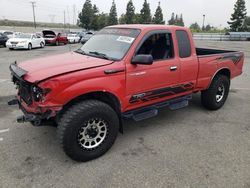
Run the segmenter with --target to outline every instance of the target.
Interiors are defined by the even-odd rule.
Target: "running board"
[[[154,104],[150,106],[145,107],[138,109],[129,111],[122,114],[123,117],[126,118],[131,118],[135,120],[135,121],[139,121],[154,117],[158,115],[158,109],[169,106],[168,107],[172,110],[176,110],[188,106],[189,102],[192,98],[192,95],[188,95],[188,96],[181,97],[166,101],[159,103]]]

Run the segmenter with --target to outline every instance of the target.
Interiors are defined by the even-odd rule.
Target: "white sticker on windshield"
[[[131,44],[134,40],[135,38],[130,37],[126,36],[119,36],[117,39],[117,41],[121,42],[125,42]]]

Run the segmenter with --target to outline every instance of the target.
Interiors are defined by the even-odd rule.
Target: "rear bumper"
[[[56,42],[56,40],[46,40],[45,38],[45,44],[55,44]]]

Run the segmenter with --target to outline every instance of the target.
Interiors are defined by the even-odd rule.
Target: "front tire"
[[[87,100],[73,106],[67,110],[62,117],[59,122],[58,132],[59,140],[62,145],[64,151],[68,156],[74,160],[79,161],[88,161],[96,158],[104,154],[110,149],[114,142],[117,136],[119,128],[119,121],[118,117],[116,113],[110,106],[105,103],[95,100]]]
[[[28,50],[32,50],[32,44],[30,42],[28,45]]]
[[[224,104],[228,96],[230,85],[230,81],[228,77],[223,75],[217,75],[213,80],[210,86],[207,90],[201,92],[201,102],[204,107],[210,110],[217,110],[221,108]]]

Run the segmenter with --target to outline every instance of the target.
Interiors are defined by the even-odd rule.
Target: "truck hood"
[[[103,66],[108,65],[113,63],[113,61],[98,58],[84,55],[73,52],[68,52],[68,53],[57,55],[41,58],[31,60],[18,63],[18,67],[19,67],[27,72],[24,76],[24,79],[32,83],[37,82],[59,75],[71,72],[87,69]]]

